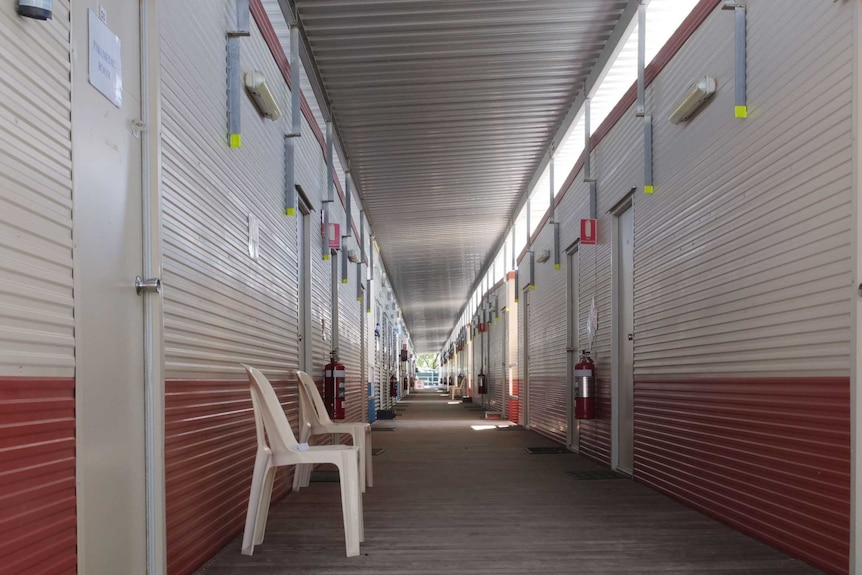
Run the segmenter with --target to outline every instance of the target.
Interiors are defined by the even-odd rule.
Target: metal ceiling
[[[564,117],[593,69],[630,0],[295,0],[295,4],[308,47],[357,186],[417,352],[439,350],[447,339],[485,264],[499,244]]]

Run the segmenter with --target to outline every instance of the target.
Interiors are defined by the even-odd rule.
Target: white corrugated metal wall
[[[163,147],[165,332],[166,342],[169,564],[177,573],[191,570],[241,528],[255,441],[247,383],[238,364],[247,363],[263,368],[282,396],[288,416],[294,423],[297,415],[292,370],[298,367],[299,302],[296,219],[283,215],[283,138],[290,115],[289,93],[282,72],[254,22],[251,37],[242,40],[242,70],[261,69],[284,114],[277,122],[262,119],[245,93],[242,97],[242,148],[229,150],[225,143],[225,32],[234,18],[232,2],[219,11],[195,2],[168,6],[162,12]],[[311,315],[312,361],[309,371],[316,381],[321,381],[332,343],[331,261],[324,261],[318,222],[326,192],[326,164],[322,145],[305,117],[297,144],[297,181],[311,201]],[[351,420],[364,418],[365,389],[360,383],[360,304],[355,297],[355,272],[347,286],[339,283],[341,358],[351,366],[347,404]],[[260,221],[260,257],[255,261],[248,252],[250,214]],[[191,451],[205,451],[207,457],[193,473],[185,460]],[[331,205],[331,221],[345,222],[343,205],[336,191],[336,202]],[[205,469],[219,470],[220,482],[212,482]]]
[[[568,428],[566,374],[566,334],[567,322],[566,305],[567,279],[564,265],[555,270],[553,255],[548,261],[535,264],[535,289],[530,291],[529,342],[530,374],[529,401],[531,411],[530,426],[534,430],[565,444]],[[553,226],[547,224],[533,243],[533,250],[537,253],[547,250],[552,252],[554,244]]]
[[[504,281],[490,292],[490,300],[492,304],[492,321],[489,328],[488,374],[487,378],[488,386],[487,404],[491,410],[502,412],[505,396],[507,377],[503,364],[504,354],[504,332],[506,319],[503,309],[506,305],[506,285]]]
[[[248,98],[242,95],[242,149],[228,149],[225,143],[225,35],[233,16],[230,5],[219,11],[202,2],[166,5],[162,11],[163,177],[163,222],[166,391],[166,474],[169,567],[176,572],[189,572],[241,528],[254,453],[254,430],[247,384],[239,363],[247,363],[263,368],[285,398],[288,416],[296,422],[295,390],[289,372],[298,367],[298,277],[296,221],[283,216],[283,124],[261,119]],[[289,112],[289,94],[258,29],[253,26],[252,36],[242,41],[242,68],[263,70],[282,110]],[[249,256],[249,216],[260,220],[260,259]],[[298,180],[314,199],[320,187],[300,176]],[[208,453],[192,470],[187,463],[190,453]],[[303,142],[314,140],[305,124]],[[305,162],[320,161],[319,146],[315,156]],[[218,474],[222,481],[213,483],[210,474]]]
[[[0,153],[0,289],[0,376],[74,377],[72,238],[71,83],[69,4],[64,1],[56,4],[54,19],[45,23],[19,18],[12,3],[3,8],[0,17],[4,23],[0,36],[4,47],[0,59],[0,119],[4,127],[4,144]]]
[[[581,423],[580,452],[607,463],[611,461],[611,377],[614,369],[612,255],[615,206],[635,188],[635,477],[834,573],[846,573],[849,478],[849,311],[847,286],[850,270],[852,20],[845,4],[815,5],[799,1],[785,7],[759,1],[748,4],[748,119],[733,118],[733,16],[704,1],[706,19],[647,88],[647,111],[653,114],[655,195],[643,196],[643,125],[631,108],[596,133],[602,139],[593,153],[593,175],[598,181],[599,245],[580,247],[580,339],[586,341],[586,320],[593,298],[598,306],[598,333],[593,349],[598,371],[597,420]],[[719,89],[714,99],[690,123],[672,127],[666,120],[671,104],[692,80],[705,73],[716,76]],[[556,210],[562,224],[562,246],[575,241],[580,217],[587,217],[587,189],[580,173]],[[531,425],[544,418],[532,394]],[[543,327],[535,326],[529,335],[531,350]],[[531,383],[540,367],[531,353]],[[542,304],[531,298],[531,317]],[[542,288],[539,265],[535,293]],[[789,429],[805,429],[802,437]]]
[[[0,564],[11,572],[34,573],[75,572],[77,561],[76,513],[75,352],[73,284],[73,212],[71,96],[71,22],[69,1],[59,0],[53,3],[54,19],[44,22],[21,18],[15,12],[15,3],[8,2],[0,6],[0,118],[5,140],[0,150],[0,410],[4,423],[0,436],[3,445],[1,517],[15,518],[0,525]]]

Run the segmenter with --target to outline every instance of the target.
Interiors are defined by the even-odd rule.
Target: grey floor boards
[[[321,482],[288,497],[272,508],[265,540],[250,558],[240,554],[240,536],[198,572],[207,575],[305,574],[310,575],[420,575],[629,574],[792,575],[821,573],[631,480],[575,481],[565,473],[602,469],[578,455],[529,455],[524,448],[554,444],[533,432],[497,433],[494,429],[474,431],[470,425],[487,425],[479,413],[446,403],[447,399],[429,391],[409,396],[410,408],[395,420],[384,422],[398,432],[373,434],[374,447],[386,450],[374,458],[375,484],[364,496],[366,537],[360,557],[345,558],[338,483]]]

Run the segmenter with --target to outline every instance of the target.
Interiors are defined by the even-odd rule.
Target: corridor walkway
[[[630,480],[574,480],[565,472],[599,470],[599,466],[574,454],[529,455],[524,447],[553,446],[552,442],[527,430],[474,430],[470,426],[497,423],[483,421],[480,410],[461,404],[450,404],[447,397],[431,391],[418,391],[399,405],[399,417],[374,423],[373,447],[384,450],[374,458],[375,485],[364,497],[366,535],[361,557],[345,558],[338,483],[314,482],[308,489],[289,496],[272,510],[265,540],[252,557],[241,556],[239,537],[198,572],[205,575],[272,574],[344,575],[375,574],[451,575],[598,574],[703,574],[800,575],[820,572],[757,542]]]

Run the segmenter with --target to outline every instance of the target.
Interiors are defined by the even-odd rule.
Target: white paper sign
[[[120,40],[106,25],[93,10],[89,10],[89,82],[116,106],[122,108],[122,81]]]

